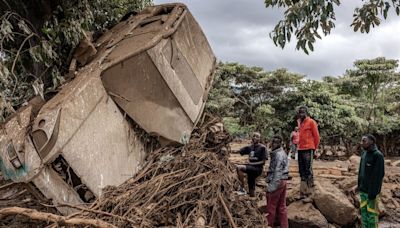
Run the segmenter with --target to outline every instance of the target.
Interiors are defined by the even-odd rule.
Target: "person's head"
[[[376,142],[376,138],[371,134],[366,134],[368,135],[364,135],[361,140],[361,144],[362,148],[367,150],[371,148]]]
[[[252,140],[253,144],[257,144],[260,143],[261,139],[261,134],[258,132],[254,132],[252,136]]]
[[[282,137],[278,135],[276,135],[272,137],[271,144],[272,150],[274,150],[280,148],[282,144]]]
[[[301,120],[304,120],[308,115],[308,108],[306,106],[302,106],[300,107],[299,107],[298,111],[298,115]]]
[[[296,127],[295,126],[294,131],[298,132],[296,131],[299,131],[299,127]]]

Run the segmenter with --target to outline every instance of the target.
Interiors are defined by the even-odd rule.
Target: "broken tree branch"
[[[218,194],[219,199],[222,204],[226,214],[228,217],[232,227],[235,228],[237,228],[237,226],[234,221],[232,216],[223,199],[221,196],[221,194]]]
[[[37,211],[37,210],[18,207],[11,207],[7,208],[0,209],[0,218],[12,215],[23,215],[28,217],[34,220],[48,221],[56,223],[60,225],[83,225],[92,226],[100,228],[117,228],[113,225],[105,222],[99,219],[89,219],[75,218],[67,219],[66,217],[49,213],[41,212]]]
[[[125,217],[121,216],[106,212],[92,209],[87,208],[74,205],[63,203],[65,204],[52,205],[42,204],[43,206],[50,207],[68,207],[76,209],[83,211],[92,212],[92,213],[104,215],[112,217],[119,219],[124,220],[133,224],[135,224],[136,223],[132,220]]]

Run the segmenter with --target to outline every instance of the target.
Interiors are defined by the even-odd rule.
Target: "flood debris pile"
[[[48,200],[44,199],[42,195],[38,194],[38,192],[33,185],[24,183],[16,183],[4,180],[0,172],[0,211],[4,208],[11,206],[19,207],[24,208],[30,208],[34,210],[50,213],[57,213],[56,209],[51,207],[45,207],[40,203],[49,203]],[[15,214],[15,216],[5,216],[0,213],[0,227],[36,227],[45,226],[46,224],[41,221],[37,220],[32,220],[28,217],[21,215]]]
[[[188,145],[181,147],[165,147],[151,153],[144,168],[132,179],[117,187],[107,187],[100,198],[96,200],[90,209],[103,211],[117,216],[111,216],[85,211],[75,216],[82,218],[97,218],[119,227],[136,226],[146,227],[169,226],[180,227],[191,225],[222,227],[260,227],[266,224],[263,216],[257,209],[256,202],[237,200],[234,191],[238,183],[235,177],[234,167],[228,160],[229,152],[227,148],[230,137],[216,119],[208,116],[200,128],[196,128]]]
[[[76,207],[77,212],[67,217],[57,215],[58,219],[63,218],[63,222],[73,220],[75,225],[86,225],[82,223],[75,223],[79,221],[96,226],[111,225],[119,227],[156,227],[161,226],[182,227],[187,226],[238,227],[265,227],[266,222],[264,216],[257,208],[257,201],[244,198],[239,199],[235,192],[239,184],[236,177],[234,165],[228,160],[230,151],[228,143],[232,140],[224,129],[218,118],[205,115],[193,133],[188,145],[178,147],[163,147],[149,154],[146,163],[136,176],[119,186],[109,186],[103,189],[102,195],[86,208],[80,206]],[[45,220],[54,223],[55,219],[46,219],[53,214],[45,214],[41,217],[35,218],[32,213],[25,215],[35,219]],[[98,224],[90,223],[97,220]]]

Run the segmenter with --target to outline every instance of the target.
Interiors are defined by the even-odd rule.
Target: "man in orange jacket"
[[[312,201],[311,197],[313,193],[314,183],[313,177],[312,162],[314,154],[319,146],[320,138],[316,121],[308,116],[308,108],[305,106],[301,106],[298,110],[298,115],[299,119],[297,120],[299,129],[298,155],[298,163],[300,176],[301,180],[300,187],[300,198],[305,202],[310,202]]]

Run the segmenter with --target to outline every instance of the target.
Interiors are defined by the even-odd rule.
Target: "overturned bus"
[[[91,201],[100,195],[104,187],[110,185],[117,186],[133,176],[143,164],[147,153],[151,151],[141,139],[141,132],[156,137],[161,144],[184,144],[188,141],[190,134],[202,113],[215,70],[216,60],[203,32],[184,4],[167,4],[147,8],[138,14],[131,16],[118,24],[93,43],[95,50],[90,56],[85,56],[85,65],[76,72],[73,80],[62,86],[61,91],[48,101],[39,102],[34,99],[7,120],[0,129],[0,166],[3,177],[16,182],[32,183],[47,199],[51,199],[55,205],[70,204],[79,204]],[[59,211],[64,214],[72,213],[73,209],[58,206]]]

